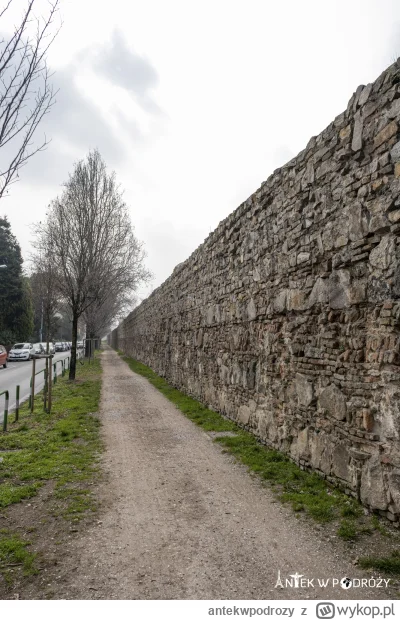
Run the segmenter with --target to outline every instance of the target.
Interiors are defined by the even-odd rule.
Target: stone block
[[[338,443],[333,449],[332,454],[332,474],[337,477],[343,480],[349,481],[351,477],[349,466],[349,453],[348,446],[342,443]]]
[[[372,90],[372,84],[368,84],[368,85],[364,87],[360,95],[358,102],[358,104],[360,107],[365,105],[369,97]]]
[[[362,148],[363,142],[362,136],[363,130],[363,119],[360,111],[355,114],[354,119],[354,125],[352,141],[352,151],[358,151]]]
[[[391,468],[388,477],[388,490],[393,503],[392,507],[396,515],[400,513],[400,467],[395,466]]]
[[[308,252],[300,252],[297,256],[297,264],[301,264],[309,260],[310,258],[310,253]]]
[[[220,375],[222,383],[225,384],[225,385],[230,383],[230,372],[228,367],[224,365],[221,365],[220,368]]]
[[[397,134],[398,126],[395,121],[392,121],[386,125],[376,136],[374,140],[374,148],[378,148],[382,144],[389,140],[392,137]]]
[[[395,251],[396,245],[394,236],[390,235],[385,235],[381,240],[379,244],[371,251],[369,259],[370,264],[376,269],[385,270],[391,265],[395,258]]]
[[[350,298],[350,288],[351,284],[350,279],[350,274],[347,270],[341,269],[343,270],[338,270],[332,273],[329,279],[329,304],[332,309],[340,309],[348,307],[351,305]]]
[[[400,115],[400,99],[395,99],[392,103],[388,111],[388,118],[393,119],[399,119]]]
[[[346,419],[346,400],[344,395],[338,387],[334,384],[330,384],[329,386],[323,389],[319,396],[319,406],[326,411],[337,420],[341,421]]]
[[[340,140],[342,141],[348,138],[351,134],[351,126],[350,124],[340,130],[339,135]]]
[[[273,308],[276,313],[281,313],[286,312],[288,291],[286,290],[282,290],[275,298],[273,304]]]
[[[305,292],[297,289],[289,290],[287,297],[287,306],[288,310],[300,310],[304,309],[306,301],[306,296]]]
[[[372,456],[363,466],[361,474],[360,498],[363,503],[369,506],[374,510],[387,510],[388,504],[383,477],[382,467],[378,456]]]
[[[400,209],[394,211],[392,211],[388,213],[388,218],[391,223],[396,223],[400,221]],[[400,167],[400,162],[399,164],[399,169]],[[399,175],[400,177],[400,173],[399,171]]]
[[[251,412],[250,408],[245,405],[243,405],[239,407],[237,417],[237,422],[245,426],[249,423]]]
[[[399,440],[400,436],[400,386],[395,384],[389,384],[384,387],[381,398],[379,411],[376,414],[380,423],[380,430],[383,441],[388,441]]]
[[[391,148],[390,153],[391,160],[395,163],[400,161],[400,141],[399,141]]]
[[[312,402],[314,397],[314,393],[313,384],[308,377],[300,373],[296,373],[295,380],[295,391],[297,399],[297,404],[304,407],[308,407]]]
[[[362,412],[363,416],[363,428],[368,432],[372,432],[374,428],[374,418],[373,414],[370,410],[366,409],[365,408]]]
[[[203,330],[204,329],[200,328],[197,333],[196,338],[196,345],[197,347],[201,347],[203,343]]]
[[[253,299],[250,299],[250,300],[247,306],[247,316],[249,321],[254,321],[257,316],[257,311],[255,303]]]
[[[300,431],[297,436],[296,449],[297,454],[296,455],[298,459],[305,458],[303,459],[308,459],[310,454],[309,447],[309,430],[306,426],[306,428]]]

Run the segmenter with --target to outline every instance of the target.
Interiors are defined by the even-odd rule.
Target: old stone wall
[[[271,175],[253,195],[225,220],[185,262],[177,266],[170,278],[124,320],[113,337],[123,351],[148,365],[174,385],[237,421],[270,445],[277,447],[303,466],[310,467],[344,487],[366,505],[398,522],[400,510],[400,271],[400,63],[393,64],[372,84],[359,87],[344,111],[294,159]]]

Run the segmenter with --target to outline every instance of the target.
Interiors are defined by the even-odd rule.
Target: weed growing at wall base
[[[386,572],[387,573],[395,575],[400,575],[400,552],[394,551],[390,556],[384,557],[374,557],[374,556],[362,558],[360,560],[360,566],[364,568],[369,568]]]
[[[365,519],[362,508],[357,501],[349,497],[337,488],[333,487],[315,473],[303,470],[283,454],[260,443],[254,435],[242,429],[238,425],[171,386],[148,367],[118,351],[119,355],[127,362],[131,370],[144,377],[170,400],[191,420],[206,431],[212,432],[230,431],[229,436],[217,436],[214,440],[223,446],[224,450],[233,455],[253,472],[271,485],[282,502],[290,504],[295,512],[302,512],[320,523],[338,522],[337,535],[344,540],[352,541],[376,529],[371,519],[371,527],[365,527]],[[393,567],[399,559],[386,563],[382,559],[382,571],[387,565]]]

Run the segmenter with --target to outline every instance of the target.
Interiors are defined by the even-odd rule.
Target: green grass
[[[99,420],[91,414],[97,411],[100,393],[100,363],[97,358],[93,364],[78,367],[78,381],[74,382],[59,378],[53,393],[53,407],[51,415],[41,411],[41,395],[36,396],[34,414],[30,414],[26,404],[21,410],[19,423],[9,424],[9,432],[0,435],[0,449],[3,459],[0,465],[0,507],[4,507],[35,495],[42,484],[49,480],[56,481],[57,487],[87,480],[97,471],[97,458],[101,447],[99,437]]]
[[[92,495],[87,489],[71,488],[64,487],[55,490],[54,496],[58,499],[67,500],[67,506],[62,513],[65,518],[72,520],[75,522],[81,520],[87,513],[89,511],[96,512],[96,504]]]
[[[98,473],[98,457],[102,448],[99,432],[100,421],[93,414],[98,410],[101,384],[101,362],[97,356],[91,364],[77,365],[77,381],[71,383],[66,377],[59,377],[53,388],[53,405],[51,415],[42,411],[42,395],[38,394],[35,399],[35,412],[31,415],[26,402],[21,408],[18,422],[12,422],[13,415],[11,414],[7,433],[0,433],[0,449],[2,460],[0,464],[0,510],[6,510],[8,506],[28,499],[36,495],[43,484],[52,480],[53,489],[48,498],[47,509],[52,515],[61,517],[71,522],[78,522],[89,512],[96,510],[95,500],[91,492],[82,487]],[[31,544],[13,531],[0,530],[0,572],[8,584],[12,583],[20,568],[25,577],[37,573],[35,563],[36,556],[26,548]],[[38,522],[22,530],[24,535],[34,532],[45,524],[46,518]]]
[[[6,506],[19,502],[24,499],[28,499],[36,494],[40,485],[39,483],[26,485],[22,484],[12,484],[8,482],[4,482],[4,483],[0,485],[0,508],[8,507]]]
[[[362,515],[362,509],[356,501],[347,497],[344,493],[330,485],[316,474],[301,469],[286,456],[278,451],[268,448],[260,443],[255,436],[243,430],[233,422],[227,419],[171,386],[147,366],[125,355],[120,351],[118,352],[128,364],[132,371],[143,376],[172,402],[190,419],[206,431],[234,431],[236,436],[221,436],[214,439],[227,450],[250,469],[274,487],[281,501],[290,504],[295,512],[301,512],[322,523],[343,518],[339,526],[338,535],[347,540],[352,540],[357,519]]]
[[[91,364],[77,365],[77,381],[71,383],[66,377],[59,377],[53,388],[53,405],[51,415],[42,411],[42,395],[38,394],[35,400],[35,412],[31,415],[26,402],[21,408],[19,422],[12,422],[13,415],[10,416],[8,431],[0,434],[0,449],[2,460],[0,464],[0,510],[5,510],[11,505],[32,498],[46,482],[52,481],[52,490],[47,499],[47,510],[55,517],[60,516],[70,522],[78,522],[89,512],[96,510],[96,503],[92,493],[85,488],[85,483],[92,480],[98,471],[98,459],[102,446],[99,434],[100,422],[94,414],[98,409],[101,384],[101,370],[100,361],[97,356]],[[24,576],[36,574],[35,555],[26,549],[30,543],[14,532],[2,530],[0,534],[0,571],[9,585],[22,566]],[[28,527],[23,531],[23,535],[34,532],[36,528]],[[42,518],[39,523],[43,526],[47,520]]]
[[[394,551],[390,556],[382,557],[373,557],[373,556],[361,558],[358,563],[362,568],[371,568],[376,570],[380,570],[393,575],[400,575],[400,552]]]
[[[382,535],[386,537],[392,537],[392,533],[382,524],[379,518],[375,515],[373,515],[371,519],[371,529],[377,531]]]
[[[36,574],[37,570],[35,566],[35,554],[26,549],[30,545],[29,541],[24,541],[17,535],[5,530],[0,530],[0,572],[5,578],[8,583],[12,581],[12,569],[19,567],[23,567],[23,574],[26,576]]]
[[[347,541],[356,539],[360,532],[360,531],[357,527],[355,520],[343,519],[339,527],[338,532],[338,536]]]

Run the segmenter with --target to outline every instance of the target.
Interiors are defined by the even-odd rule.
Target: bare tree
[[[56,266],[53,262],[51,247],[46,247],[45,243],[46,239],[41,239],[42,245],[36,244],[36,253],[32,256],[31,261],[33,271],[31,278],[33,296],[36,306],[39,310],[41,315],[41,325],[40,332],[42,341],[44,328],[46,344],[46,352],[49,353],[49,342],[53,337],[57,324],[56,314],[60,310],[61,302],[58,284],[58,272]]]
[[[108,295],[102,302],[98,302],[89,307],[83,316],[86,328],[86,338],[91,340],[95,339],[99,340],[110,331],[113,324],[122,320],[136,304],[136,297],[131,295],[127,295],[123,292],[116,296]],[[86,349],[86,357],[91,349],[87,344]]]
[[[46,136],[42,143],[36,146],[32,146],[32,138],[44,115],[48,113],[55,100],[55,95],[50,80],[51,76],[47,65],[46,56],[49,48],[59,30],[52,32],[56,14],[58,10],[59,0],[49,1],[49,12],[46,18],[36,18],[33,14],[35,0],[28,0],[26,7],[18,25],[14,27],[13,35],[0,41],[0,148],[7,151],[1,151],[2,159],[0,167],[0,198],[4,195],[9,185],[18,179],[18,170],[36,153],[44,149],[48,143]],[[13,2],[13,0],[8,0],[7,4],[0,12],[0,24]]]
[[[76,347],[78,323],[79,318],[89,313],[90,308],[106,308],[109,299],[121,300],[134,291],[140,283],[149,279],[150,275],[144,265],[144,253],[142,245],[135,237],[131,221],[114,173],[109,174],[99,152],[96,150],[89,153],[86,159],[78,162],[65,185],[62,195],[51,203],[45,223],[37,226],[36,232],[39,242],[51,248],[51,259],[57,272],[58,286],[61,295],[70,307],[72,316],[72,343],[70,373],[70,379],[75,379],[76,363]]]

